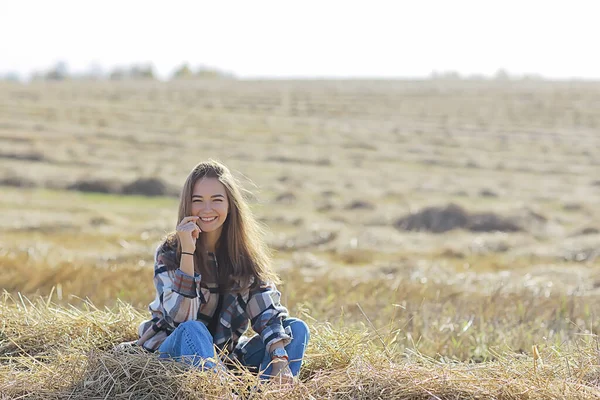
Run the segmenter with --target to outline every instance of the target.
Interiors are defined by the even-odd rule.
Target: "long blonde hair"
[[[203,178],[217,178],[225,188],[229,205],[228,217],[224,223],[222,231],[216,247],[216,256],[222,278],[220,283],[229,288],[236,282],[243,288],[257,285],[263,282],[280,283],[279,277],[271,268],[271,254],[263,239],[264,231],[254,217],[250,208],[243,194],[244,190],[226,166],[216,160],[209,160],[200,163],[194,167],[186,179],[181,192],[177,224],[185,217],[192,215],[192,196],[195,183]],[[195,270],[203,276],[214,276],[207,267],[206,252],[202,247],[202,242],[197,240],[197,247],[195,255]],[[177,246],[176,255],[176,263],[170,263],[166,266],[171,269],[178,268],[182,250],[176,232],[172,232],[167,237],[164,243]]]

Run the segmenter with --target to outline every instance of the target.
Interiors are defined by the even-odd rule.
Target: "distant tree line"
[[[115,67],[106,73],[98,64],[92,64],[87,71],[80,73],[76,73],[70,72],[67,63],[60,61],[47,70],[37,71],[33,72],[29,78],[32,81],[51,81],[74,80],[153,80],[158,79],[156,72],[152,64],[134,64],[126,67],[120,66]],[[190,67],[188,63],[184,63],[177,67],[169,78],[170,80],[189,79],[235,79],[234,74],[211,67],[201,66],[194,68]],[[18,73],[10,72],[0,76],[0,80],[11,81],[20,81],[23,79]]]
[[[84,73],[70,73],[66,62],[59,62],[47,70],[34,72],[29,79],[33,81],[89,80],[157,80],[157,75],[152,64],[134,64],[127,67],[118,66],[106,73],[98,64],[92,64]],[[521,80],[542,80],[541,75],[531,74],[521,75],[511,74],[504,69],[498,69],[494,75],[488,76],[482,74],[462,75],[455,71],[433,71],[428,78],[432,80],[494,80],[498,81]],[[236,79],[234,74],[213,67],[201,66],[194,68],[190,67],[188,63],[183,63],[175,69],[169,78],[170,80],[197,79]],[[0,80],[11,81],[20,81],[21,77],[16,72],[10,72],[0,76]]]
[[[481,74],[462,75],[455,71],[443,71],[445,72],[433,71],[430,75],[430,79],[435,80],[471,80],[475,81],[482,80],[511,81],[509,80],[543,80],[543,76],[536,74],[530,74],[518,75],[509,73],[506,69],[500,68],[492,76],[488,76]]]

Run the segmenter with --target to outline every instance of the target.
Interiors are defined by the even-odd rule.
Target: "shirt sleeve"
[[[247,317],[250,319],[253,330],[260,335],[268,353],[270,353],[272,344],[283,341],[285,346],[291,342],[291,338],[285,331],[282,324],[282,320],[288,316],[288,311],[280,302],[281,294],[272,283],[267,283],[262,285],[257,289],[250,292],[246,308]]]
[[[164,254],[159,247],[155,256],[154,282],[157,293],[157,297],[164,312],[163,316],[166,323],[174,327],[174,324],[196,319],[198,310],[205,301],[200,288],[201,276],[197,274],[191,276],[183,272],[179,269],[168,269],[163,258]]]

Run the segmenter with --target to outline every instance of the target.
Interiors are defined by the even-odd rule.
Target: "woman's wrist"
[[[189,253],[194,254],[195,252],[195,248],[183,248],[182,246],[182,253]]]
[[[270,356],[273,361],[278,360],[283,360],[287,362],[289,359],[287,352],[282,344],[276,343],[276,344],[272,346],[272,349],[270,353]]]

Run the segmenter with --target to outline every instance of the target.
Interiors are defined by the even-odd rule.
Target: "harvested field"
[[[174,364],[164,364],[151,354],[114,353],[114,344],[132,339],[152,297],[152,255],[158,241],[176,226],[177,193],[190,169],[200,160],[214,157],[226,163],[250,191],[253,211],[268,229],[268,242],[275,251],[273,263],[283,280],[282,299],[293,315],[307,320],[312,337],[299,385],[285,393],[291,398],[506,399],[584,399],[600,397],[598,350],[600,267],[600,84],[591,82],[493,81],[274,81],[194,80],[170,82],[65,82],[0,83],[0,287],[6,291],[0,306],[0,398],[226,398],[234,391],[242,398],[281,398],[281,387],[257,384],[252,376],[242,374],[223,380]]]

